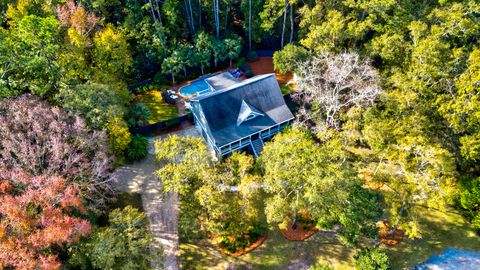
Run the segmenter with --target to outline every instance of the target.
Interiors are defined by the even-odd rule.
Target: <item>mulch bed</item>
[[[248,63],[252,70],[255,76],[256,75],[275,73],[276,77],[280,84],[285,84],[287,83],[293,79],[293,75],[292,73],[282,74],[279,73],[274,71],[274,67],[273,60],[271,57],[259,57],[254,61],[252,61]]]
[[[404,235],[404,231],[399,229],[397,229],[393,235],[389,234],[390,228],[389,221],[385,220],[380,223],[379,233],[380,239],[382,243],[388,246],[393,246],[391,247],[398,245],[403,239]]]
[[[243,249],[237,251],[233,253],[231,253],[227,250],[219,246],[217,241],[215,238],[214,241],[219,249],[222,253],[232,257],[237,257],[243,255],[252,251],[262,245],[265,240],[267,236],[267,232],[265,232],[265,234],[259,237],[260,238],[249,246]]]
[[[297,227],[294,231],[291,227],[291,223],[290,225],[289,223],[286,229],[280,229],[281,234],[288,240],[293,241],[303,241],[307,239],[316,233],[319,230],[314,226],[312,226],[308,228],[304,228],[303,224],[299,222],[297,222]]]

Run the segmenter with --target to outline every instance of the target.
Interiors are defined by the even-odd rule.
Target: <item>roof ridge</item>
[[[240,89],[243,86],[258,82],[269,78],[274,77],[276,81],[275,73],[270,73],[268,74],[261,74],[245,80],[241,81],[237,84],[235,84],[226,88],[212,92],[207,93],[193,98],[192,97],[191,101],[198,101],[206,99],[223,93]]]

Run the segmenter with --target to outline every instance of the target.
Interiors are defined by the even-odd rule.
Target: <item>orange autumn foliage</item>
[[[73,209],[81,212],[85,210],[83,206],[78,187],[74,184],[70,184],[62,178],[51,176],[38,176],[32,177],[23,172],[17,170],[12,172],[0,171],[0,269],[10,267],[17,269],[59,269],[61,265],[52,247],[63,247],[67,244],[76,242],[81,237],[88,235],[91,231],[91,225],[86,221],[71,214]]]

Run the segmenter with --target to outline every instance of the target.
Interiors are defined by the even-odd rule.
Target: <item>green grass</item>
[[[472,227],[463,217],[453,210],[448,210],[446,213],[438,211],[426,209],[422,211],[422,227],[424,230],[422,239],[412,240],[407,239],[397,246],[388,250],[394,269],[404,269],[412,266],[419,262],[423,262],[433,255],[438,254],[450,247],[480,252],[480,238],[475,232]]]
[[[280,87],[281,91],[283,95],[289,94],[296,90],[296,88],[291,85],[281,84]]]
[[[149,125],[160,121],[169,119],[178,116],[178,109],[176,105],[172,105],[165,102],[162,97],[160,91],[156,90],[152,90],[142,94],[137,95],[136,99],[138,103],[142,103],[146,105],[150,112]]]
[[[310,238],[303,242],[291,241],[285,239],[277,229],[271,229],[265,241],[260,247],[249,253],[239,257],[230,257],[220,253],[215,246],[206,240],[202,240],[195,244],[189,243],[180,243],[180,260],[182,265],[182,269],[225,269],[226,264],[231,263],[235,264],[236,269],[287,269],[287,266],[299,263],[304,263],[308,264],[319,261],[335,265],[337,269],[351,269],[353,264],[353,257],[354,251],[342,245],[334,238],[330,235],[323,235],[318,233]]]
[[[220,253],[217,248],[205,239],[192,243],[180,242],[180,261],[183,269],[224,269],[229,263],[233,263],[238,269],[285,269],[299,262],[305,262],[311,265],[318,262],[334,264],[335,269],[353,269],[354,265],[353,257],[355,250],[342,245],[334,236],[318,233],[303,242],[288,241],[275,229],[270,229],[266,241],[258,248],[250,253],[234,258]],[[422,239],[412,240],[406,239],[399,245],[393,248],[386,248],[392,262],[393,269],[409,269],[417,263],[424,261],[434,254],[439,254],[445,249],[451,247],[476,251],[480,253],[480,237],[476,235],[472,227],[456,212],[450,209],[447,213],[424,209],[423,214],[422,226],[424,230]]]

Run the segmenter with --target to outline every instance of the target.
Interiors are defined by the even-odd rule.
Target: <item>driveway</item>
[[[178,248],[178,230],[177,226],[178,218],[178,211],[179,207],[177,194],[173,193],[164,193],[162,190],[162,184],[156,176],[155,173],[159,166],[155,161],[154,152],[154,140],[174,134],[181,136],[192,136],[199,137],[200,135],[194,126],[172,133],[151,138],[149,138],[149,152],[146,158],[132,164],[128,164],[117,169],[118,178],[114,185],[115,190],[121,192],[133,192],[141,194],[144,211],[150,222],[150,229],[154,237],[154,246],[163,249],[165,255],[165,259],[162,266],[162,261],[152,262],[155,269],[178,270],[178,265],[176,255]]]

